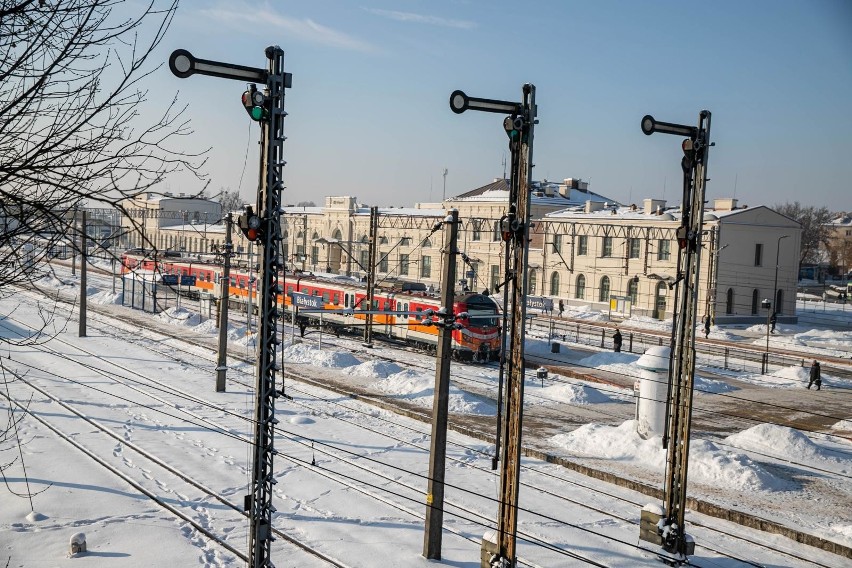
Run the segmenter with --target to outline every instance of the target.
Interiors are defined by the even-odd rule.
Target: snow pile
[[[402,372],[403,368],[393,362],[378,360],[371,360],[349,367],[344,370],[345,373],[353,376],[386,378],[392,375]]]
[[[46,288],[59,289],[65,287],[77,286],[75,282],[66,282],[58,278],[53,273],[49,273],[35,282],[35,284],[41,288]]]
[[[641,355],[626,353],[602,352],[579,360],[577,364],[584,367],[600,369],[629,377],[640,378],[642,369],[635,365]],[[712,393],[721,393],[733,391],[738,389],[722,381],[708,378],[696,374],[694,380],[694,388],[697,392]]]
[[[331,350],[320,350],[308,345],[302,343],[300,344],[293,344],[287,347],[283,351],[283,356],[285,360],[295,363],[300,363],[318,367],[333,368],[344,368],[358,365],[362,362],[349,353]]]
[[[435,375],[422,374],[412,370],[406,370],[381,379],[371,386],[396,398],[404,400],[426,408],[433,408]],[[450,412],[469,414],[491,414],[495,411],[493,405],[476,396],[458,389],[451,384],[449,388],[448,407]]]
[[[842,420],[837,422],[831,426],[831,429],[835,430],[848,431],[852,431],[852,419]]]
[[[578,384],[561,383],[548,385],[543,388],[539,388],[540,382],[530,378],[525,389],[525,395],[524,399],[525,405],[545,405],[559,403],[565,403],[577,405],[584,405],[617,402],[618,401],[589,386]]]
[[[743,374],[737,379],[764,387],[787,388],[793,388],[806,387],[809,381],[810,371],[810,367],[791,366],[776,370],[766,375],[757,374]],[[822,372],[821,379],[823,388],[827,386],[833,385],[837,386],[840,381]]]
[[[158,320],[162,322],[177,326],[189,326],[193,327],[198,326],[201,322],[201,316],[197,313],[183,308],[171,307],[153,316]]]
[[[578,456],[591,458],[606,459],[647,467],[661,474],[665,471],[666,451],[662,447],[660,436],[644,440],[636,433],[636,421],[630,420],[616,427],[599,424],[586,424],[569,433],[556,435],[550,439],[553,444]],[[788,489],[790,484],[774,476],[752,461],[745,455],[722,450],[710,442],[694,438],[690,444],[689,467],[690,480],[714,486],[723,486],[739,490],[758,491],[778,491]]]
[[[635,364],[641,355],[627,353],[603,352],[581,359],[576,363],[580,366],[590,368],[595,368],[608,371],[630,377],[639,377],[641,370]]]
[[[791,459],[796,462],[800,462],[804,459],[813,462],[832,462],[848,469],[852,468],[852,455],[844,454],[823,448],[815,443],[800,431],[788,427],[770,424],[761,424],[725,438],[725,442],[744,450],[756,452],[783,459]]]
[[[123,293],[120,292],[114,293],[106,291],[98,291],[94,293],[89,294],[89,301],[94,303],[103,305],[108,304],[114,304],[119,305],[123,304]]]

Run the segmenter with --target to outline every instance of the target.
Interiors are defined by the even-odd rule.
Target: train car
[[[373,334],[408,344],[429,352],[435,352],[438,344],[438,313],[441,308],[440,298],[421,290],[400,291],[400,287],[376,288],[372,307],[367,305],[367,289],[360,283],[349,278],[316,276],[309,273],[281,273],[277,281],[284,293],[277,297],[284,320],[296,323],[304,335],[308,327],[321,326],[337,334],[342,332],[361,333],[371,311]],[[181,291],[206,292],[220,298],[222,285],[228,286],[229,305],[244,308],[250,301],[256,313],[257,299],[256,278],[243,267],[230,270],[229,282],[224,283],[222,266],[173,256],[147,254],[143,251],[133,250],[122,255],[122,271],[127,272],[141,269],[159,274],[178,274],[195,277],[190,286],[181,286]],[[453,358],[481,362],[499,359],[500,348],[499,307],[490,297],[476,293],[465,293],[456,297],[453,307],[453,315],[460,315],[452,332]],[[293,301],[294,293],[318,297],[323,308],[322,315],[314,311],[299,311]]]

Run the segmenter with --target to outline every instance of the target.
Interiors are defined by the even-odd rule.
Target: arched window
[[[579,274],[576,279],[575,298],[580,299],[584,299],[585,295],[585,290],[586,280],[584,275]]]
[[[759,290],[754,288],[752,295],[752,302],[751,311],[752,315],[758,314],[758,308],[760,303],[759,300]]]
[[[629,297],[631,304],[636,305],[638,298],[638,285],[639,283],[638,278],[633,278],[628,282],[627,295]]]
[[[481,228],[482,220],[474,220],[472,223],[472,241],[479,241],[481,238]]]
[[[500,221],[493,221],[493,225],[492,240],[494,242],[500,241],[501,239]]]
[[[339,241],[340,240],[342,239],[342,234],[340,230],[339,229],[335,229],[335,230],[333,233],[332,238]]]
[[[726,303],[726,314],[734,314],[734,291],[731,287],[727,290]]]
[[[528,283],[529,289],[529,295],[535,295],[536,293],[537,276],[535,270],[530,271]]]
[[[425,248],[431,248],[432,246],[431,242],[429,238],[425,238],[422,243],[422,247]]]
[[[555,296],[559,295],[559,280],[560,280],[558,272],[554,271],[551,276],[550,281],[550,295]]]
[[[369,237],[365,234],[361,236],[360,241],[361,243],[365,243],[365,244],[369,242]]]
[[[604,302],[604,301],[608,302],[610,294],[610,280],[608,276],[603,276],[600,281],[599,294],[599,301]]]
[[[379,240],[379,244],[383,245],[387,245],[388,243],[388,238],[385,236],[381,236]]]

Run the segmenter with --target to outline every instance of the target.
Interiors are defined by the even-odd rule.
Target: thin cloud
[[[414,13],[389,10],[379,9],[363,8],[367,11],[376,15],[397,21],[418,23],[446,27],[461,29],[471,29],[476,27],[476,23],[471,21],[448,19],[435,16],[418,14]]]
[[[201,10],[202,14],[225,25],[232,26],[248,25],[255,27],[273,28],[284,35],[313,43],[341,49],[371,53],[379,51],[376,47],[369,43],[318,23],[308,18],[300,19],[284,16],[267,7],[252,6],[251,8],[238,6],[234,8],[225,8],[221,7]]]

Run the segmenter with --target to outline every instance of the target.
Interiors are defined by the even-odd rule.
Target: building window
[[[492,240],[494,242],[500,241],[501,239],[500,221],[494,221],[493,225],[493,229]]]
[[[551,276],[550,281],[550,296],[559,296],[559,284],[560,282],[559,273],[554,271]]]
[[[311,262],[313,265],[317,265],[319,261],[319,247],[315,245],[311,247]]]
[[[560,253],[561,251],[561,243],[562,239],[560,234],[554,234],[553,236],[552,251],[555,253]]]
[[[610,294],[610,280],[608,276],[603,276],[600,281],[599,294],[599,301],[604,302],[608,302]]]
[[[638,259],[640,256],[640,239],[636,238],[631,238],[628,240],[629,246],[629,258],[634,259]]]
[[[529,278],[528,282],[529,290],[527,294],[532,295],[536,294],[536,289],[537,281],[536,270],[531,270],[529,274]]]
[[[758,314],[759,300],[759,290],[754,288],[752,295],[752,302],[751,311],[752,315]]]
[[[658,242],[657,260],[664,261],[668,261],[670,258],[670,241],[661,239]]]
[[[386,273],[388,272],[388,258],[386,253],[384,256],[382,256],[379,262],[379,269],[378,267],[379,272]]]
[[[727,290],[726,303],[726,314],[734,314],[734,291],[731,287]]]
[[[762,266],[762,257],[763,247],[762,243],[756,243],[755,245],[754,266]]]
[[[360,250],[360,258],[359,260],[360,264],[359,268],[365,271],[370,271],[369,262],[369,250]]]
[[[602,239],[602,257],[611,257],[613,248],[613,238],[610,236],[604,236]]]
[[[404,276],[409,274],[409,254],[404,254],[400,254],[400,260],[399,273]]]
[[[588,235],[581,235],[578,238],[577,256],[582,256],[587,255],[588,251]]]
[[[421,261],[420,274],[421,278],[431,278],[431,256],[422,256]]]
[[[500,265],[491,265],[491,269],[490,288],[493,292],[496,292],[497,285],[500,284]]]
[[[407,246],[405,247],[411,246],[411,238],[409,237],[402,237],[400,241],[400,246]]]
[[[422,248],[431,248],[432,246],[430,239],[428,237],[424,239],[422,243]]]
[[[472,241],[480,241],[481,237],[481,220],[474,220],[472,223]]]
[[[633,278],[628,282],[627,295],[632,305],[636,305],[638,298],[638,278]]]
[[[585,285],[586,281],[584,275],[581,274],[577,276],[576,281],[575,294],[575,298],[580,299],[584,299],[585,295]]]

